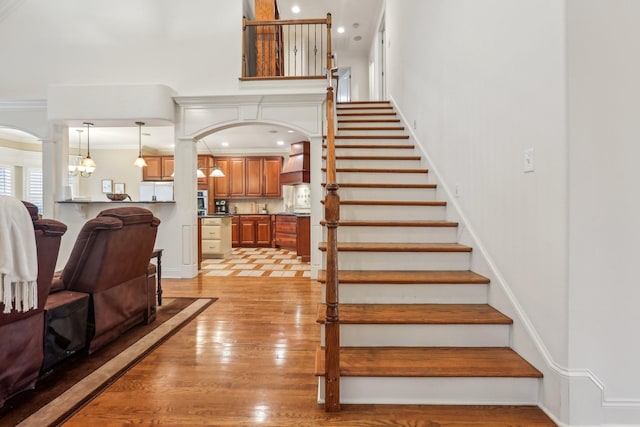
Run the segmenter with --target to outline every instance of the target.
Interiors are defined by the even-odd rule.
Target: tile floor
[[[231,257],[224,259],[204,259],[202,263],[202,275],[207,276],[281,277],[310,277],[310,264],[307,262],[303,262],[296,256],[295,252],[282,249],[266,248],[233,248],[233,253]]]

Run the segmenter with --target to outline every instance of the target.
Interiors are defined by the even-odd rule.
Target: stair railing
[[[328,83],[326,103],[327,109],[326,185],[325,204],[325,219],[327,234],[326,261],[326,292],[325,299],[326,305],[325,330],[325,410],[329,412],[336,412],[340,410],[340,338],[338,261],[337,233],[339,222],[340,201],[338,193],[339,186],[336,181],[335,130],[335,96],[332,84],[333,75],[330,37],[328,37],[329,43],[329,51],[327,57],[327,77]],[[331,25],[329,16],[329,23],[328,32]]]
[[[331,55],[331,14],[327,14],[326,18],[318,19],[284,20],[260,21],[243,19],[242,54],[242,79],[315,78],[323,78],[326,71],[324,58]]]

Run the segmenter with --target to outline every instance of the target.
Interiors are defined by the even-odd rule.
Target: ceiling
[[[325,17],[328,12],[332,14],[332,42],[339,67],[341,52],[347,51],[351,54],[367,55],[377,26],[378,13],[382,0],[277,0],[281,19],[300,19]],[[198,151],[202,153],[214,152],[219,153],[267,152],[288,152],[289,144],[308,138],[301,133],[276,125],[244,125],[230,128],[209,135],[198,143]],[[125,127],[101,125],[92,127],[90,131],[90,139],[91,149],[129,149],[138,147],[138,128],[134,125]],[[143,151],[171,152],[175,141],[173,125],[157,126],[143,126],[142,143]],[[25,132],[0,126],[0,140],[31,144],[40,144],[38,138]],[[86,127],[69,127],[69,140],[73,151],[78,147],[78,129],[82,129],[81,136],[82,151],[86,150]],[[300,12],[296,14],[291,11],[294,5],[299,6]],[[245,7],[252,4],[253,0],[245,0]],[[341,34],[337,31],[340,26],[346,30]],[[277,141],[283,141],[284,145],[278,145]],[[222,146],[226,142],[229,146]]]

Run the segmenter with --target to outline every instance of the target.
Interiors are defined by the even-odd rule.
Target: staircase
[[[363,102],[337,104],[336,168],[340,199],[340,220],[338,229],[341,359],[340,403],[427,404],[462,404],[537,405],[541,373],[509,347],[512,320],[487,304],[489,282],[487,278],[470,271],[472,248],[457,243],[457,223],[446,220],[446,202],[437,200],[437,186],[429,182],[428,172],[389,102]],[[317,353],[315,371],[320,378],[320,400],[324,398],[324,327]],[[318,308],[317,322],[324,325],[326,308],[322,303]],[[324,285],[326,281],[325,271],[320,271],[318,280]],[[326,243],[320,243],[320,249],[326,252]]]

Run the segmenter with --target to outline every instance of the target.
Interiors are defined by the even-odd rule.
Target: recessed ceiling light
[[[225,141],[226,142],[222,142],[221,145],[225,147],[229,146],[229,143]]]
[[[345,28],[343,27],[338,27],[337,30],[338,33],[343,33],[345,32]]]
[[[276,130],[269,130],[268,132],[272,134],[278,133],[278,131]]]
[[[171,148],[175,148],[175,144],[173,143],[171,144],[170,145]]]
[[[352,25],[354,29],[357,29],[358,28],[360,24],[356,22],[355,21]]]
[[[290,133],[294,133],[296,131],[292,130],[289,130],[286,132]]]
[[[292,6],[291,10],[294,14],[298,14],[300,11],[300,7],[297,5],[293,5],[295,6]]]
[[[362,36],[358,35],[354,37],[353,38],[354,41],[358,41],[362,40]]]
[[[278,142],[277,140],[277,145],[284,145],[284,141],[280,140]]]

